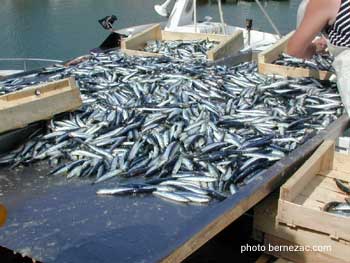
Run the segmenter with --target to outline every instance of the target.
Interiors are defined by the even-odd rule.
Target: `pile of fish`
[[[338,215],[340,215],[348,217],[350,216],[350,197],[346,198],[345,197],[345,202],[343,202],[333,201],[328,203],[324,206],[323,211],[324,211]],[[350,193],[350,187],[347,185],[342,181],[338,179],[335,179],[336,184],[340,190],[349,195]]]
[[[294,57],[289,55],[285,53],[282,53],[279,58],[275,61],[273,63],[278,65],[289,66],[294,67],[307,68],[319,71],[319,70],[326,71],[335,72],[335,71],[332,65],[333,61],[333,57],[331,55],[325,54],[318,54],[314,55],[311,59],[303,59]]]
[[[206,40],[166,40],[162,41],[158,40],[152,40],[148,41],[144,49],[144,51],[148,52],[161,54],[168,57],[177,58],[186,61],[190,61],[195,59],[198,60],[205,60],[207,57],[207,52],[219,44],[219,42]]]
[[[267,168],[334,121],[344,111],[334,83],[330,82],[321,83],[314,79],[287,79],[259,75],[256,63],[243,63],[233,67],[207,65],[204,61],[186,63],[164,57],[154,58],[128,57],[116,52],[105,54],[92,54],[89,60],[63,70],[59,67],[48,69],[51,73],[49,79],[58,79],[74,75],[83,97],[83,107],[65,118],[51,120],[47,126],[47,132],[36,136],[20,148],[0,158],[0,163],[15,166],[47,159],[54,168],[50,173],[51,176],[66,175],[68,179],[77,178],[92,178],[95,184],[114,178],[119,178],[114,189],[100,189],[97,194],[102,195],[109,194],[116,195],[142,193],[152,193],[156,196],[184,203],[206,203],[213,199],[221,200],[263,175]],[[22,81],[13,79],[1,84],[16,90],[14,83]]]

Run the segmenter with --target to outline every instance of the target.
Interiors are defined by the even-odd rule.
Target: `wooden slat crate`
[[[211,41],[216,41],[220,43],[217,46],[207,52],[207,59],[210,61],[214,61],[236,53],[243,48],[244,45],[243,32],[239,30],[233,34],[228,36],[224,35],[211,34],[195,33],[172,32],[166,31],[161,30],[161,26],[157,24],[129,38],[123,40],[121,44],[121,48],[123,52],[129,55],[136,56],[143,56],[150,57],[162,56],[161,54],[142,51],[146,45],[147,41],[154,40],[158,40],[162,41],[169,40],[202,40],[207,39]]]
[[[322,211],[322,209],[326,203],[333,201],[345,202],[345,198],[349,197],[336,186],[335,178],[342,180],[348,183],[350,182],[350,156],[345,154],[335,152],[335,143],[332,141],[325,141],[304,165],[281,187],[277,220],[293,227],[298,226],[321,232],[329,235],[334,239],[342,239],[350,241],[350,217],[345,217],[336,215]]]
[[[317,262],[328,263],[341,263],[350,262],[350,242],[343,240],[335,240],[330,238],[329,235],[312,230],[300,227],[295,227],[293,228],[277,221],[278,193],[276,193],[271,195],[260,203],[254,208],[254,228],[255,238],[260,241],[262,239],[266,248],[265,253],[270,254],[274,256],[279,257],[298,263],[313,263]],[[268,249],[269,245],[274,247],[279,246],[294,246],[302,247],[306,249],[312,246],[316,246],[317,249],[313,251],[294,251],[294,252],[270,250]],[[323,249],[323,251],[315,251],[318,249]]]
[[[259,73],[266,74],[274,74],[283,76],[288,77],[311,77],[322,80],[328,80],[334,73],[327,71],[319,71],[312,69],[297,67],[285,66],[281,65],[273,64],[274,61],[278,59],[280,55],[284,52],[287,46],[288,42],[294,31],[292,31],[273,45],[260,53],[258,56],[258,67]]]
[[[50,119],[55,115],[61,113],[74,110],[78,108],[83,104],[80,96],[80,92],[75,83],[73,77],[61,80],[32,87],[29,87],[19,91],[0,96],[0,133],[11,130],[24,127],[31,123],[36,121]]]

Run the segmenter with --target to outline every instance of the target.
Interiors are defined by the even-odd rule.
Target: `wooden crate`
[[[295,227],[293,228],[277,221],[278,193],[274,193],[257,205],[254,209],[254,235],[256,240],[263,241],[266,248],[265,252],[274,256],[283,258],[294,262],[307,263],[313,263],[317,262],[328,263],[341,263],[350,262],[350,243],[344,240],[335,240],[329,237],[329,235],[301,227]],[[319,246],[324,248],[324,252],[316,251],[296,251],[292,252],[268,250],[269,245],[272,246],[295,246],[307,248],[307,246]]]
[[[225,57],[228,55],[236,53],[243,48],[244,44],[243,36],[243,32],[240,30],[229,36],[223,35],[212,34],[194,33],[172,32],[166,31],[161,30],[161,26],[157,24],[129,38],[123,40],[121,44],[121,48],[123,52],[129,55],[153,57],[156,56],[162,56],[161,54],[142,51],[146,45],[147,41],[154,40],[159,40],[163,41],[168,40],[202,40],[207,39],[211,41],[216,41],[220,43],[217,46],[207,52],[207,57],[209,61],[214,61]]]
[[[332,141],[325,141],[302,167],[281,187],[279,200],[277,220],[293,227],[298,226],[328,234],[332,238],[337,240],[342,239],[350,241],[350,218],[336,215],[322,211],[323,206],[330,201],[336,201],[345,202],[345,198],[349,197],[336,186],[335,178],[350,182],[350,155],[335,152],[335,143]]]
[[[56,114],[68,111],[72,111],[78,108],[83,104],[80,96],[80,92],[75,83],[74,78],[68,78],[62,80],[31,87],[15,92],[0,96],[0,133],[11,130],[24,127],[31,123],[36,121],[50,119]]]
[[[287,46],[288,42],[294,32],[294,30],[273,45],[260,53],[258,56],[258,67],[259,73],[266,74],[274,74],[283,76],[288,77],[295,77],[293,78],[302,77],[310,77],[322,80],[328,80],[334,73],[327,71],[319,71],[312,69],[279,65],[275,64],[271,64],[278,59],[280,55],[284,52]]]

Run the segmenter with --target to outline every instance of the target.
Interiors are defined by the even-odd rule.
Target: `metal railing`
[[[0,58],[0,62],[5,61],[9,61],[13,62],[18,61],[22,61],[23,63],[23,70],[26,71],[27,69],[27,63],[30,62],[35,62],[33,61],[40,62],[57,63],[61,63],[64,61],[51,59],[33,58]]]

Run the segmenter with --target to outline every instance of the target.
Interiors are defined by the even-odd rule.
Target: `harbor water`
[[[155,4],[163,3],[163,0],[130,0],[126,1],[118,0],[85,0],[81,1],[75,0],[1,0],[0,21],[2,28],[0,32],[0,58],[19,57],[34,57],[64,60],[87,53],[93,48],[98,46],[108,36],[109,32],[103,30],[96,20],[113,13],[119,18],[114,28],[122,28],[134,25],[163,21],[164,19],[156,14],[153,8]],[[226,22],[231,25],[244,26],[246,18],[252,18],[254,22],[254,29],[270,32],[274,32],[254,1],[226,1],[224,5],[224,14]],[[261,1],[283,35],[295,28],[296,13],[300,0],[289,0],[285,1]],[[198,1],[198,15],[199,21],[206,16],[212,16],[214,21],[219,21],[219,15],[217,5],[214,1]],[[20,65],[0,62],[0,68],[13,68]]]

